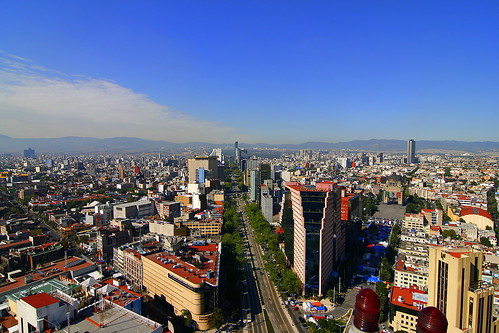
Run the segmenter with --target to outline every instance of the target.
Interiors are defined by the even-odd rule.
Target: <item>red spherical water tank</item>
[[[380,301],[379,297],[376,292],[371,289],[363,289],[357,294],[356,299],[354,317],[354,326],[358,329],[364,332],[378,332],[379,330],[378,326],[380,314]]]
[[[423,309],[419,312],[416,329],[416,333],[446,333],[448,325],[447,319],[443,313],[435,307],[430,306]]]

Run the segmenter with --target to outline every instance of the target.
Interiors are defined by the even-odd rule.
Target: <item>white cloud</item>
[[[66,75],[34,65],[27,60],[0,52],[0,134],[16,137],[34,138],[39,137],[57,137],[71,135],[100,137],[129,136],[177,142],[196,141],[205,141],[217,143],[233,141],[236,137],[234,130],[213,121],[197,119],[150,100],[147,96],[133,91],[110,81]],[[240,140],[248,139],[239,135]]]

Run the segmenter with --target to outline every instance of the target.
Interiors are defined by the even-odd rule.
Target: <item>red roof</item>
[[[198,252],[203,252],[204,256],[207,261],[203,262],[202,268],[199,268],[191,264],[172,254],[166,252],[149,254],[145,256],[147,258],[158,264],[181,277],[195,284],[201,284],[202,282],[206,282],[212,285],[217,285],[217,264],[219,259],[218,248],[218,244],[213,243],[206,245],[194,245],[188,246],[188,249],[192,249]],[[216,274],[211,277],[207,275],[209,271],[210,271]]]
[[[3,250],[12,248],[17,247],[21,247],[25,245],[28,246],[32,245],[32,242],[29,240],[24,240],[20,241],[11,243],[5,244],[0,245],[0,250]]]
[[[36,294],[28,296],[21,298],[21,299],[30,305],[35,308],[39,308],[50,305],[51,304],[57,303],[60,301],[55,298],[44,292]]]
[[[6,329],[8,329],[18,325],[18,321],[16,320],[14,316],[8,315],[7,316],[0,318],[0,329],[2,326]]]
[[[475,207],[466,206],[462,206],[460,215],[462,216],[469,215],[479,215],[487,218],[491,220],[492,220],[490,213],[483,209]]]
[[[402,288],[394,286],[392,289],[390,302],[395,305],[398,305],[410,309],[414,310],[419,311],[418,305],[424,307],[427,303],[423,301],[417,300],[413,298],[414,294],[419,294],[423,295],[427,293],[414,287],[408,288]]]
[[[460,257],[464,254],[472,253],[471,251],[467,251],[465,252],[449,252],[450,255],[457,258],[462,258]]]

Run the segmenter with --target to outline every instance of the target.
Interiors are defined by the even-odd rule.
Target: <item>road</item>
[[[267,332],[263,310],[266,310],[271,324],[276,333],[306,332],[297,318],[294,318],[284,307],[276,289],[270,279],[265,272],[264,267],[261,248],[254,240],[254,235],[249,223],[248,219],[242,207],[242,202],[237,199],[239,213],[243,222],[243,235],[247,241],[247,254],[248,262],[246,266],[246,270],[248,277],[248,292],[254,292],[249,295],[254,319],[251,328],[254,332]]]

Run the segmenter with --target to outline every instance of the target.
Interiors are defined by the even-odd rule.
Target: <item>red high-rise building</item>
[[[320,295],[324,294],[332,277],[334,269],[345,258],[345,247],[346,229],[341,220],[341,192],[334,182],[322,182],[312,186],[306,186],[296,183],[289,183],[285,186],[290,189],[294,223],[294,257],[293,268],[302,282],[305,289],[317,289]]]

